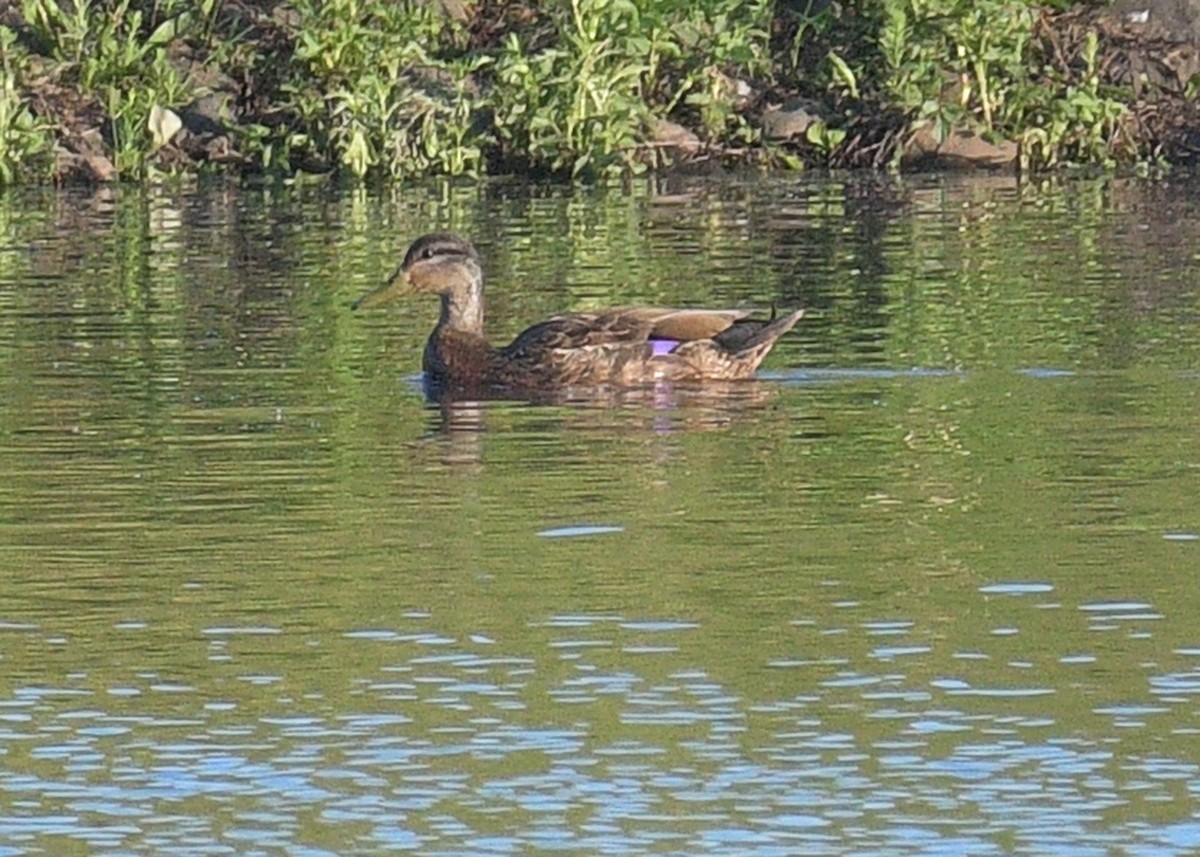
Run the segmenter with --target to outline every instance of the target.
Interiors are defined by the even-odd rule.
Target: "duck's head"
[[[402,263],[384,284],[355,301],[350,307],[355,310],[375,306],[402,295],[412,293],[430,293],[461,300],[480,299],[483,277],[479,256],[473,245],[463,237],[449,232],[437,232],[424,235],[415,240],[408,249]]]

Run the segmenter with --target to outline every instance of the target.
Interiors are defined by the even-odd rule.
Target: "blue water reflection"
[[[166,187],[52,195],[40,205],[0,205],[0,241],[31,249],[0,263],[0,854],[504,854],[1189,855],[1200,849],[1200,635],[1197,631],[1197,302],[1200,193],[1183,183],[872,180],[800,177],[597,188],[452,185],[350,194],[307,187],[183,194]],[[414,372],[436,307],[417,302],[352,316],[345,304],[388,272],[412,235],[433,227],[469,231],[486,251],[490,330],[503,339],[538,317],[609,303],[809,307],[805,322],[775,348],[760,381],[712,395],[660,388],[518,402],[427,405]]]
[[[348,630],[342,639],[382,655],[377,675],[348,676],[364,706],[361,711],[324,715],[321,695],[289,700],[263,687],[259,714],[205,700],[211,689],[171,683],[147,689],[176,699],[170,718],[106,709],[104,694],[72,687],[20,686],[5,706],[0,741],[10,756],[18,746],[38,773],[0,772],[8,809],[0,819],[0,834],[14,855],[65,838],[99,849],[205,852],[216,845],[320,854],[324,843],[342,841],[330,853],[367,852],[379,848],[436,853],[518,853],[549,847],[574,853],[783,853],[991,854],[1001,840],[1020,850],[1057,855],[1100,853],[1117,846],[1182,854],[1195,845],[1196,823],[1096,825],[1096,820],[1131,801],[1177,805],[1176,787],[1194,790],[1199,767],[1192,760],[1130,756],[1118,760],[1108,742],[1087,738],[1042,713],[1038,701],[1063,691],[1034,683],[993,685],[968,677],[919,677],[892,668],[930,651],[929,644],[887,654],[869,648],[856,669],[822,660],[764,660],[764,667],[796,677],[794,695],[748,698],[703,669],[639,669],[670,654],[636,653],[615,669],[593,656],[630,651],[632,641],[696,633],[694,620],[577,614],[546,619],[546,650],[518,655],[496,640],[470,641],[441,632],[429,618],[411,620],[424,627]],[[1124,729],[1141,729],[1173,713],[1169,704],[1200,691],[1200,668],[1150,677],[1147,693],[1164,701],[1095,706],[1091,712]],[[892,619],[862,623],[855,638],[921,634],[917,622]],[[852,711],[885,727],[872,736],[837,724]],[[533,695],[543,692],[553,701],[556,724],[532,712],[548,710]],[[980,698],[1003,704],[999,709],[960,707]],[[213,628],[207,632],[240,636],[245,629]]]

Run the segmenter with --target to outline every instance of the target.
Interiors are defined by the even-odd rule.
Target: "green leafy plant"
[[[747,142],[756,137],[740,106],[748,97],[741,89],[748,86],[747,80],[761,81],[770,77],[772,64],[769,49],[769,25],[773,5],[759,1],[740,4],[723,3],[707,8],[688,3],[677,11],[680,20],[670,22],[669,29],[678,35],[680,67],[669,69],[669,79],[679,80],[675,87],[678,93],[686,93],[685,102],[699,108],[701,124],[711,138],[728,133],[738,142]]]
[[[186,10],[163,20],[143,35],[147,23],[142,11],[127,0],[108,5],[77,0],[69,6],[61,6],[54,0],[22,0],[23,14],[37,37],[48,49],[49,55],[75,69],[82,89],[91,91],[104,84],[115,84],[145,75],[147,64],[154,66],[161,56],[161,51],[189,25],[190,15]],[[162,70],[151,67],[150,76],[157,76]]]
[[[1040,34],[1047,4],[1024,0],[811,0],[782,4],[761,0],[566,0],[511,4],[357,0],[292,0],[285,4],[235,4],[214,0],[15,0],[26,22],[19,42],[5,29],[0,108],[0,181],[36,174],[50,161],[52,135],[78,139],[103,117],[104,138],[120,177],[143,178],[178,162],[178,110],[223,79],[231,161],[281,177],[313,172],[366,180],[521,171],[585,179],[634,173],[666,163],[683,137],[659,120],[669,119],[705,142],[707,152],[775,164],[836,163],[857,146],[879,164],[899,153],[910,129],[925,124],[940,138],[957,128],[1018,143],[1029,168],[1082,162],[1108,164],[1137,157],[1125,106],[1131,94],[1106,83],[1100,38],[1094,35],[1082,57],[1053,62]],[[820,106],[802,140],[762,141],[757,117],[764,108],[797,95]],[[67,92],[60,111],[46,93]],[[209,151],[204,141],[191,153],[201,158]],[[1048,0],[1061,10],[1070,0]]]
[[[1027,86],[1017,93],[1025,114],[1024,129],[1020,135],[1022,154],[1026,167],[1049,167],[1064,163],[1091,163],[1112,166],[1120,154],[1130,158],[1135,154],[1133,145],[1122,141],[1120,133],[1128,111],[1115,94],[1107,92],[1100,82],[1098,66],[1099,40],[1095,31],[1088,32],[1083,53],[1085,72],[1078,82],[1059,81],[1059,87]]]
[[[184,9],[153,24],[131,0],[105,4],[79,0],[61,5],[53,0],[22,0],[22,12],[42,50],[57,63],[56,73],[61,80],[74,80],[81,92],[97,99],[107,114],[107,133],[118,175],[140,177],[147,174],[152,153],[158,146],[149,124],[152,110],[176,106],[188,99],[189,88],[167,58],[166,48],[191,24],[190,12]]]
[[[535,163],[552,171],[584,176],[641,171],[651,159],[646,142],[651,118],[681,111],[711,137],[752,138],[755,132],[739,111],[741,76],[769,75],[768,26],[771,6],[762,0],[752,3],[716,2],[703,7],[688,2],[617,0],[571,0],[551,7],[548,13],[553,38],[547,39],[540,33],[510,33],[496,63],[493,99],[497,135],[507,153],[527,151]]]
[[[917,123],[930,122],[936,135],[943,138],[952,127],[965,125],[983,133],[1020,140],[1026,166],[1047,166],[1079,158],[1097,163],[1112,163],[1111,143],[1124,111],[1117,97],[1101,87],[1097,70],[1097,42],[1091,41],[1081,82],[1047,81],[1040,72],[1042,66],[1032,41],[1036,7],[1028,0],[879,0],[878,46],[883,72],[875,81]]]
[[[374,172],[397,178],[428,173],[477,174],[483,170],[483,147],[477,115],[481,102],[472,92],[472,76],[490,62],[489,58],[460,55],[463,46],[461,28],[430,4],[383,4],[344,0],[303,0],[295,5],[299,18],[292,76],[284,85],[290,111],[300,122],[288,131],[284,147],[292,157],[304,155],[338,165],[360,179]]]
[[[509,152],[525,149],[535,162],[553,171],[600,174],[640,168],[635,151],[650,113],[642,97],[643,76],[651,66],[632,46],[641,46],[639,8],[630,0],[571,0],[570,4],[551,13],[557,37],[549,46],[534,50],[515,33],[508,36],[496,66],[497,85],[493,94],[497,133]]]
[[[14,183],[20,174],[40,169],[46,161],[49,148],[49,128],[33,116],[16,85],[17,73],[15,35],[9,30],[0,28],[0,186]]]

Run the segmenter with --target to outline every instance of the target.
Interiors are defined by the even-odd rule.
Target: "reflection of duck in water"
[[[576,387],[607,386],[626,387],[663,382],[697,383],[736,380],[750,377],[779,337],[791,329],[802,316],[802,309],[770,320],[749,320],[747,311],[637,307],[616,308],[557,316],[527,328],[507,346],[494,348],[483,335],[483,274],[478,253],[468,240],[450,233],[431,233],[418,238],[409,249],[401,266],[385,285],[354,302],[353,309],[371,307],[404,292],[431,292],[441,296],[441,315],[425,347],[423,363],[427,388],[432,392],[458,392],[472,394],[553,391]]]
[[[679,436],[728,430],[736,424],[755,436],[770,437],[770,431],[794,431],[796,416],[792,409],[771,408],[780,390],[778,385],[753,378],[735,382],[714,382],[701,385],[648,385],[626,388],[596,387],[561,391],[557,394],[526,394],[519,396],[492,396],[487,400],[465,396],[441,395],[435,406],[425,410],[426,433],[412,447],[434,455],[441,464],[461,468],[482,465],[488,437],[495,444],[499,438],[537,437],[539,444],[548,438],[585,437],[608,441],[622,437],[633,442],[621,445],[621,460],[630,470],[671,460],[684,451],[678,440]],[[515,399],[554,407],[532,409],[513,405]]]

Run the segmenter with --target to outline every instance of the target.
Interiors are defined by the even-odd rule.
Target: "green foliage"
[[[1019,134],[1026,166],[1047,167],[1065,162],[1115,165],[1118,156],[1132,157],[1135,153],[1131,143],[1120,140],[1120,132],[1127,110],[1117,96],[1101,85],[1098,70],[1099,39],[1095,31],[1089,31],[1083,55],[1086,70],[1078,83],[1059,79],[1053,92],[1061,97],[1048,97],[1044,87],[1025,87],[1017,91],[1017,98],[1024,102],[1024,120]]]
[[[639,9],[631,0],[574,0],[551,11],[557,38],[548,46],[534,51],[514,32],[506,40],[496,68],[497,85],[494,98],[497,133],[509,151],[526,151],[533,162],[557,171],[604,173],[639,168],[635,149],[651,113],[642,97],[643,83],[655,57],[644,58]]]
[[[11,184],[22,174],[40,171],[48,159],[50,136],[48,127],[33,116],[17,88],[17,58],[24,58],[17,50],[13,33],[6,29],[0,29],[0,186]]]
[[[42,51],[56,62],[56,74],[63,80],[73,80],[82,94],[96,98],[105,110],[108,120],[108,134],[118,175],[125,177],[143,177],[149,169],[149,158],[156,146],[148,124],[152,109],[176,106],[186,100],[187,87],[167,57],[167,47],[193,23],[189,3],[168,3],[157,17],[149,17],[130,0],[110,4],[80,0],[61,5],[55,0],[22,0],[21,11]]]
[[[738,109],[737,79],[769,74],[768,30],[771,6],[768,2],[741,3],[725,0],[700,6],[683,0],[572,0],[551,5],[548,14],[554,36],[547,41],[540,32],[510,33],[496,63],[494,97],[496,131],[507,152],[526,152],[534,163],[554,171],[593,175],[640,171],[652,158],[645,144],[650,119],[670,114],[682,105],[698,119],[702,130],[711,137],[753,135]]]
[[[151,79],[160,72],[155,66],[163,61],[162,51],[188,24],[189,16],[186,11],[162,21],[144,34],[146,22],[142,11],[132,6],[131,0],[122,0],[107,7],[103,4],[76,0],[71,8],[64,8],[53,0],[23,0],[22,10],[36,37],[49,48],[49,55],[75,69],[82,89],[91,92],[104,85],[119,85],[144,76],[149,64]]]
[[[663,67],[666,79],[673,82],[675,96],[663,105],[663,112],[670,112],[680,96],[698,111],[703,129],[714,139],[732,132],[732,137],[748,143],[755,136],[738,104],[744,97],[731,82],[738,80],[762,81],[771,77],[772,61],[769,48],[769,32],[774,3],[755,0],[755,2],[706,4],[680,3],[672,10],[674,14],[659,23],[663,32],[674,34],[675,61]]]
[[[476,121],[480,101],[471,95],[473,75],[489,63],[488,57],[455,56],[465,45],[461,28],[430,4],[371,3],[360,0],[302,0],[294,5],[299,18],[292,76],[284,86],[289,108],[299,120],[298,127],[289,128],[282,144],[290,157],[332,158],[358,179],[374,171],[395,178],[431,173],[477,174],[482,171],[484,137]]]
[[[1030,0],[879,0],[775,3],[767,0],[557,0],[520,4],[469,3],[470,27],[433,0],[293,0],[285,4],[236,4],[213,0],[17,0],[27,26],[18,35],[5,29],[0,109],[0,181],[38,174],[48,160],[50,134],[78,135],[83,128],[62,128],[58,114],[38,119],[30,89],[46,81],[81,96],[66,105],[87,122],[100,111],[110,156],[121,178],[149,177],[162,167],[177,117],[167,112],[204,94],[192,76],[235,81],[241,90],[229,132],[232,149],[250,169],[287,176],[303,171],[367,178],[401,179],[428,174],[479,175],[491,170],[528,171],[584,178],[627,174],[662,164],[668,150],[651,139],[658,119],[671,119],[708,141],[716,152],[761,152],[756,113],[769,101],[797,94],[829,108],[798,145],[772,143],[766,155],[791,166],[836,161],[843,146],[889,146],[861,129],[882,116],[895,140],[903,123],[930,123],[940,135],[957,126],[1020,142],[1026,166],[1083,162],[1107,164],[1136,157],[1123,102],[1132,96],[1104,83],[1098,38],[1070,69],[1049,63],[1035,34],[1042,8]]]
[[[883,72],[876,83],[917,122],[930,121],[940,136],[955,125],[965,125],[1023,142],[1026,166],[1044,166],[1075,160],[1109,163],[1114,159],[1109,146],[1124,111],[1117,93],[1103,90],[1097,72],[1095,35],[1082,84],[1043,78],[1043,63],[1032,38],[1037,7],[1028,0],[879,0],[878,50]]]
[[[878,43],[886,71],[884,86],[902,107],[914,111],[917,120],[933,120],[940,131],[969,117],[987,131],[995,130],[999,121],[1007,117],[1004,94],[1027,79],[1031,65],[1028,50],[1033,24],[1033,9],[1028,0],[882,0],[883,15]]]

